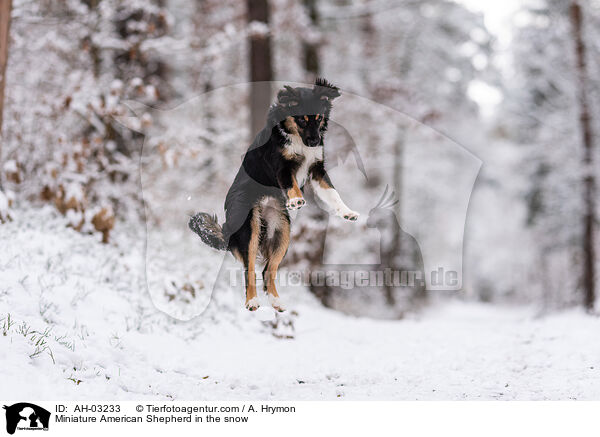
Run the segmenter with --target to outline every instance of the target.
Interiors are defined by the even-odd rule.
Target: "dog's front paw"
[[[246,301],[245,306],[249,311],[254,311],[258,309],[260,305],[259,306],[259,301],[257,297],[254,297]]]
[[[296,210],[301,208],[306,204],[305,200],[301,197],[298,197],[294,198],[290,198],[286,203],[286,208],[289,210]]]
[[[349,210],[340,210],[338,211],[337,211],[336,215],[346,220],[351,221],[357,221],[359,217],[359,213]]]

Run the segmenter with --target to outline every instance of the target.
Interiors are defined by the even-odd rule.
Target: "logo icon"
[[[9,434],[14,434],[17,429],[22,430],[48,430],[51,412],[34,404],[22,402],[24,403],[17,403],[10,406],[2,406],[6,411],[6,429]]]

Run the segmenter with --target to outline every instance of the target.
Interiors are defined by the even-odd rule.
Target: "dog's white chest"
[[[302,156],[304,158],[295,175],[297,182],[300,188],[304,186],[308,176],[308,172],[310,168],[314,163],[323,159],[323,146],[311,147],[306,146],[298,135],[292,135],[290,139],[290,144],[287,146],[294,154]]]

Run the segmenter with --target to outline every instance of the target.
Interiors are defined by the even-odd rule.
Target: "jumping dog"
[[[313,88],[285,86],[277,95],[277,101],[270,107],[266,126],[256,137],[244,156],[241,168],[229,190],[225,201],[226,221],[221,227],[215,216],[200,211],[188,221],[190,229],[199,235],[202,241],[213,248],[230,251],[244,266],[246,291],[246,308],[254,312],[259,306],[256,289],[255,265],[259,254],[265,260],[263,283],[271,304],[278,311],[285,311],[276,289],[275,280],[278,268],[288,250],[290,235],[290,217],[288,211],[302,208],[305,204],[302,190],[306,183],[310,184],[316,195],[334,211],[335,215],[350,221],[357,221],[359,214],[348,208],[334,187],[325,169],[324,160],[324,138],[327,128],[333,100],[340,95],[339,89],[323,79],[317,79]]]

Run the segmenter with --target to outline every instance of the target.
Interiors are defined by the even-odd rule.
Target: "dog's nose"
[[[309,146],[314,147],[318,145],[320,141],[320,138],[318,137],[309,137],[308,139],[307,137],[308,144]]]

